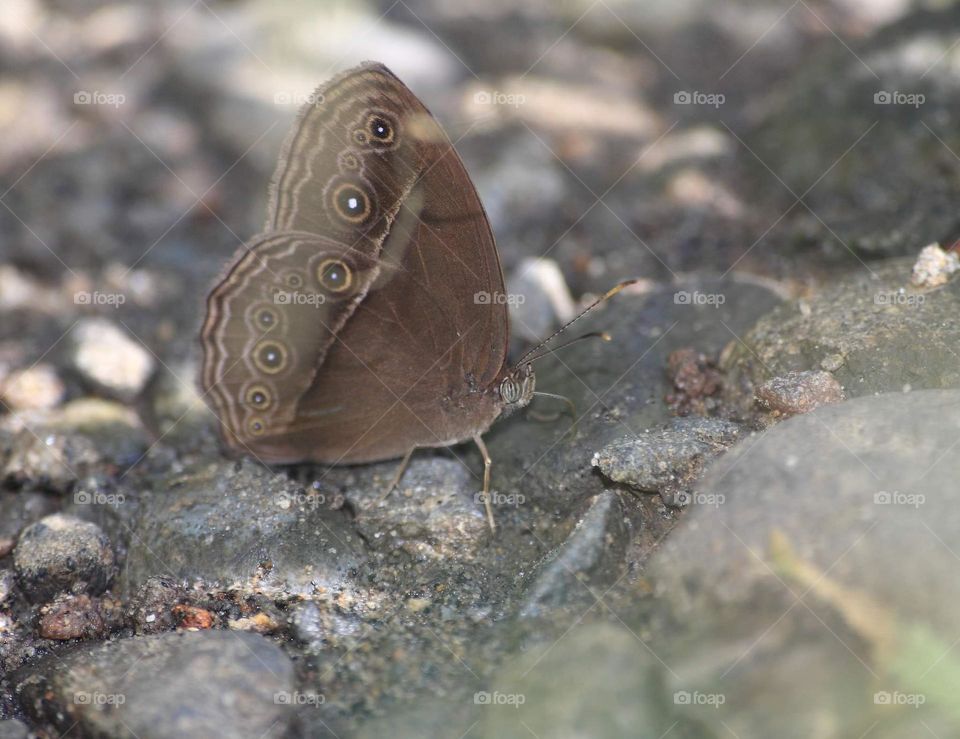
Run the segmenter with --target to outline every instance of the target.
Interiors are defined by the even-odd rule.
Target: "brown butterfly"
[[[221,423],[222,436],[231,448],[270,463],[318,462],[335,465],[403,458],[393,489],[415,448],[448,446],[473,439],[484,457],[484,498],[489,524],[494,527],[489,498],[491,460],[481,436],[498,417],[528,405],[534,392],[534,372],[530,360],[507,366],[508,317],[502,273],[490,225],[476,191],[453,145],[420,100],[382,64],[368,63],[339,75],[320,88],[301,112],[284,145],[271,186],[266,229],[243,247],[210,293],[201,337],[203,350],[202,387]]]

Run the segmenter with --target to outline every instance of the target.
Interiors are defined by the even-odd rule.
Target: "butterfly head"
[[[528,405],[534,393],[535,385],[535,376],[532,364],[528,362],[519,365],[511,370],[500,383],[499,390],[500,397],[504,405],[504,412],[509,413],[520,409]]]

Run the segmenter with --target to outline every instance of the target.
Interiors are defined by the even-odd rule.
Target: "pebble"
[[[65,387],[55,368],[46,364],[38,364],[32,367],[11,372],[0,385],[0,401],[12,411],[52,409],[63,401],[65,394]]]
[[[571,320],[575,314],[575,305],[564,277],[558,264],[553,259],[538,259],[528,258],[521,261],[507,279],[507,303],[510,310],[511,326],[518,335],[529,342],[542,340],[557,327]]]
[[[112,627],[119,624],[122,612],[118,601],[108,598],[100,599],[82,595],[60,595],[51,603],[41,608],[38,629],[39,636],[46,639],[59,640],[101,638],[107,635]]]
[[[920,252],[912,270],[911,281],[913,285],[920,287],[936,287],[945,284],[953,273],[960,270],[960,256],[955,250],[946,251],[936,242],[923,248]]]
[[[108,587],[115,573],[115,557],[109,540],[98,525],[67,515],[53,514],[33,524],[22,532],[14,552],[14,565],[20,586],[28,598],[35,603],[48,601],[58,594],[68,592],[98,595]]]
[[[676,420],[669,428],[617,439],[594,455],[592,462],[607,478],[645,492],[668,492],[681,489],[701,472],[706,461],[720,453],[739,437],[740,429],[737,424],[719,419],[691,417]]]
[[[64,655],[53,655],[30,668],[13,686],[25,711],[50,733],[60,735],[72,728],[71,735],[110,737],[135,736],[159,739],[186,737],[254,737],[289,736],[294,715],[290,707],[296,698],[293,664],[280,648],[260,635],[246,632],[202,631],[139,636],[93,645],[85,645]]]
[[[843,401],[845,397],[843,389],[839,382],[828,372],[817,370],[793,372],[773,378],[759,386],[756,391],[756,398],[762,406],[775,413],[787,416],[806,413],[822,405]]]
[[[209,611],[199,607],[179,604],[174,606],[171,610],[174,619],[180,628],[188,630],[204,630],[212,628],[215,622],[215,616]]]
[[[71,363],[81,377],[92,389],[122,401],[131,402],[139,396],[154,371],[155,360],[147,349],[109,320],[97,318],[80,320],[71,333]]]

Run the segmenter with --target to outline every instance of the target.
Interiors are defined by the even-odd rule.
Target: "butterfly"
[[[415,449],[475,441],[484,459],[483,498],[489,525],[495,527],[489,496],[491,459],[481,436],[500,417],[527,406],[535,392],[535,375],[530,357],[508,365],[509,319],[503,276],[491,228],[475,187],[450,140],[422,102],[381,63],[366,63],[331,79],[311,96],[286,139],[270,188],[266,226],[238,252],[209,294],[201,337],[203,390],[220,422],[222,437],[230,448],[270,464],[314,462],[337,466],[403,458],[392,490]]]

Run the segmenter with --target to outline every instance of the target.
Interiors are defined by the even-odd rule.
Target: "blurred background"
[[[575,295],[605,288],[627,275],[668,282],[685,273],[741,271],[779,278],[798,291],[825,273],[859,269],[876,257],[907,252],[954,233],[959,145],[954,128],[958,54],[950,3],[882,0],[704,2],[547,1],[247,2],[213,0],[150,2],[6,0],[0,22],[0,173],[0,307],[13,310],[0,332],[19,341],[5,352],[44,351],[62,330],[64,317],[102,310],[113,316],[116,306],[74,303],[76,291],[124,293],[129,300],[120,310],[128,327],[163,356],[186,358],[206,288],[230,254],[262,225],[266,187],[281,143],[303,98],[332,74],[370,58],[385,62],[425,101],[455,140],[488,210],[508,275],[526,257],[548,256],[558,262]],[[922,94],[924,105],[874,103],[879,92]],[[19,312],[23,300],[39,310]]]

